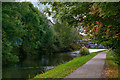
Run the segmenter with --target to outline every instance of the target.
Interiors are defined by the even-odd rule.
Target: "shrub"
[[[113,52],[114,59],[116,63],[120,65],[120,49],[114,49]]]
[[[82,46],[76,43],[70,43],[69,46],[69,48],[70,46],[69,51],[72,51],[79,50],[81,47]]]
[[[79,55],[82,56],[90,54],[89,50],[85,47],[82,47],[80,50]]]

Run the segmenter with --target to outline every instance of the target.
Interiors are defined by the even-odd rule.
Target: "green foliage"
[[[64,23],[66,22],[63,23],[59,24],[61,23],[56,23],[53,28],[54,28],[55,33],[54,40],[55,38],[54,45],[56,45],[57,48],[61,51],[68,51],[70,48],[71,47],[74,45],[75,46],[75,45],[78,46],[80,45],[77,45],[77,41],[79,40],[78,33],[75,28],[71,28],[68,24],[69,23]],[[80,49],[78,48],[77,48],[75,49]],[[71,45],[72,43],[73,45]]]
[[[104,66],[105,70],[104,72],[107,73],[106,76],[106,78],[119,78],[119,71],[120,67],[119,66],[114,59],[117,58],[113,56],[114,54],[114,52],[112,50],[108,52],[107,51],[105,63],[105,68]]]
[[[70,49],[70,43],[76,44],[76,41],[74,40],[78,40],[78,32],[76,32],[76,29],[69,27],[68,23],[56,23],[53,27],[49,25],[49,22],[43,13],[41,13],[38,9],[34,7],[32,3],[28,2],[14,2],[8,3],[10,2],[4,2],[2,8],[2,40],[3,52],[2,50],[3,56],[2,54],[3,60],[3,64],[15,63],[19,61],[19,58],[30,55],[36,55],[44,53],[50,53],[60,51],[66,51]]]
[[[70,46],[69,51],[73,51],[78,50],[83,46],[78,43],[70,43],[69,46],[69,48]]]
[[[53,32],[51,28],[49,27],[47,18],[36,8],[30,3],[26,3],[14,2],[9,3],[5,2],[4,4],[3,2],[2,13],[2,40],[3,52],[2,50],[3,56],[3,64],[5,64],[17,62],[19,61],[19,57],[22,56],[24,57],[23,54],[27,55],[31,55],[40,53],[41,52],[45,49],[49,48],[49,47],[53,42]],[[48,50],[49,52],[49,49]]]
[[[110,60],[108,61],[110,66],[116,66],[116,62],[115,64],[114,59],[113,53],[114,55],[113,51],[111,51],[107,53],[106,56],[106,60]]]
[[[85,47],[81,47],[83,48],[80,48],[79,56],[80,54],[80,56],[84,56],[90,54],[89,50]]]
[[[3,61],[3,64],[7,64],[11,62],[13,62],[14,63],[19,61],[18,56],[16,56],[15,54],[11,54],[13,47],[9,45],[6,45],[7,47],[1,47],[6,50],[3,50],[3,54],[2,54],[2,61]],[[6,48],[8,48],[7,50]],[[9,47],[9,48],[8,47]]]
[[[85,29],[85,33],[90,34],[92,35],[92,39],[97,43],[101,43],[108,47],[112,48],[113,49],[117,49],[119,52],[120,43],[120,6],[120,2],[102,2],[92,2],[88,3],[82,2],[75,3],[77,2],[52,2],[54,3],[49,3],[52,7],[51,15],[54,14],[55,14],[54,16],[59,22],[63,22],[65,21],[70,25],[68,26],[74,27],[72,26],[77,27],[81,26]],[[118,51],[117,53],[115,53],[118,57],[119,55]],[[54,13],[55,12],[57,13]]]
[[[116,63],[120,65],[120,50],[118,49],[114,49],[113,52],[114,59]]]

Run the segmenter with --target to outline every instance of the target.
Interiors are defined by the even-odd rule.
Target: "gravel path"
[[[101,74],[102,76],[102,72],[104,65],[106,57],[106,52],[108,51],[103,51],[105,52],[102,52],[98,54],[86,63],[84,65],[77,69],[67,76],[64,78],[102,78]]]

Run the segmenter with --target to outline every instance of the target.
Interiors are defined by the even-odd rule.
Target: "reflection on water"
[[[33,56],[28,57],[20,62],[21,63],[16,64],[12,64],[8,66],[3,67],[2,77],[5,78],[31,78],[38,74],[41,74],[42,72],[43,71],[51,69],[58,65],[62,63],[65,63],[71,60],[79,54],[74,54],[73,56],[73,53],[57,53],[52,55],[47,55],[35,56],[37,57]]]

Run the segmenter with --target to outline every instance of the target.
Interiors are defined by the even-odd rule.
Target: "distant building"
[[[87,37],[86,36],[82,36],[82,35],[80,36],[84,38],[80,40],[79,39],[80,44],[87,47],[88,48],[106,48],[100,44],[95,43],[92,41],[90,40],[92,39],[87,39]]]

